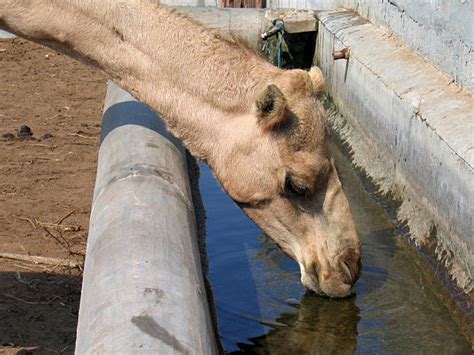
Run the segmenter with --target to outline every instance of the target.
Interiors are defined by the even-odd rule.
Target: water
[[[450,300],[439,284],[432,270],[400,234],[383,210],[368,195],[344,156],[334,148],[339,171],[354,214],[363,243],[363,272],[357,284],[355,297],[342,300],[333,300],[317,296],[305,290],[300,283],[299,269],[296,263],[281,253],[278,249],[243,213],[223,192],[206,166],[201,166],[201,189],[207,213],[207,240],[209,264],[209,275],[214,292],[221,338],[226,351],[232,353],[289,354],[309,353],[313,354],[340,353],[460,353],[472,354],[472,348],[465,329],[461,329]]]

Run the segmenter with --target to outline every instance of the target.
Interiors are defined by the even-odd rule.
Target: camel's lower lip
[[[308,291],[313,293],[321,297],[329,298],[334,299],[339,299],[350,298],[356,295],[355,289],[356,288],[352,287],[347,294],[338,294],[324,293],[323,291],[311,289],[308,288]]]
[[[329,298],[345,298],[350,297],[355,294],[355,286],[350,286],[349,284],[343,283],[332,284],[328,281],[325,285],[321,285],[315,282],[308,283],[308,278],[304,277],[301,281],[304,286],[309,290],[317,295]]]

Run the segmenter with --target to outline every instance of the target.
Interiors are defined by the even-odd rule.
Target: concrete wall
[[[176,8],[177,10],[187,14],[202,23],[212,28],[220,31],[224,33],[232,32],[245,39],[252,47],[257,48],[260,42],[260,38],[259,34],[263,32],[265,21],[265,10],[259,9],[229,9],[231,8],[222,9],[207,7],[201,7],[181,6]]]
[[[474,27],[473,23],[474,13],[474,1],[467,0],[347,0],[268,0],[267,6],[275,8],[287,8],[329,10],[341,7],[352,9],[375,24],[393,33],[412,49],[420,54],[446,74],[470,91],[474,91],[473,75],[474,71],[473,59]]]
[[[437,244],[437,254],[447,266],[459,286],[467,292],[474,291],[474,221],[472,216],[474,197],[474,100],[468,92],[461,91],[436,69],[395,39],[366,20],[349,11],[331,11],[317,14],[320,20],[315,61],[322,69],[326,79],[328,90],[340,111],[362,139],[348,139],[353,146],[355,161],[372,176],[385,192],[391,191],[404,201],[399,211],[400,219],[408,221],[412,235],[419,245]],[[333,61],[332,52],[350,46],[351,54],[349,60]],[[430,239],[434,228],[438,230],[437,240]]]
[[[202,7],[218,7],[219,3],[219,0],[160,0],[159,3],[164,5],[175,6],[183,6]]]

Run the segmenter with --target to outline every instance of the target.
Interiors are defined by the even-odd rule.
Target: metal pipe
[[[76,354],[108,353],[159,354],[183,353],[194,354],[217,354],[216,341],[211,320],[201,268],[193,206],[183,149],[165,130],[161,119],[150,109],[113,84],[109,82],[105,104],[98,167],[90,224],[76,344]]]
[[[348,59],[349,59],[351,53],[350,48],[344,48],[338,51],[334,51],[332,54],[333,58],[333,60]]]
[[[273,26],[269,29],[263,33],[261,35],[261,39],[265,41],[266,40],[272,36],[278,34],[276,33],[280,33],[284,32],[284,25],[282,21],[281,20],[277,20]]]

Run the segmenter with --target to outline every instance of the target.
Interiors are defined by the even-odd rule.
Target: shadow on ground
[[[80,297],[82,277],[74,271],[58,271],[32,272],[18,267],[17,271],[7,272],[0,272],[0,354],[73,354],[76,334],[77,319]]]

